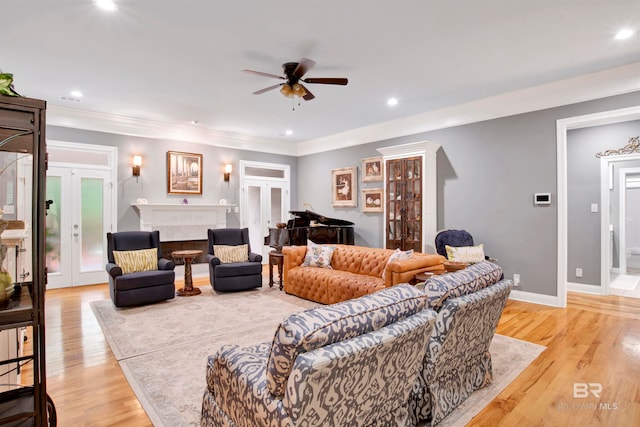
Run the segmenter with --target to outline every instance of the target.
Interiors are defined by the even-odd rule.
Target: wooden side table
[[[179,258],[184,260],[184,287],[177,290],[176,293],[179,296],[192,296],[200,294],[201,290],[197,287],[193,288],[192,277],[192,271],[191,266],[192,260],[204,252],[200,250],[180,250],[172,252],[172,256],[175,258]]]
[[[277,265],[279,277],[279,289],[282,290],[283,288],[283,270],[284,254],[274,251],[269,252],[269,287],[272,287],[274,283],[273,276],[273,266]]]

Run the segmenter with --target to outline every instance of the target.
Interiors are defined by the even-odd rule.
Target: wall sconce
[[[225,165],[224,174],[224,180],[229,186],[230,175],[232,171],[232,164],[227,164]]]
[[[138,177],[140,176],[140,172],[142,160],[142,157],[139,155],[134,155],[133,158],[132,175],[136,177],[136,181],[138,181]]]

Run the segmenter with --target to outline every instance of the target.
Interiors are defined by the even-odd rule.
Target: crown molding
[[[276,140],[208,129],[190,125],[159,122],[116,115],[82,110],[50,104],[47,109],[47,124],[56,126],[159,139],[168,139],[224,147],[293,156],[302,156],[409,135],[539,110],[632,92],[640,90],[640,61],[629,65],[527,88],[416,115],[384,122],[298,143],[284,142]]]
[[[117,134],[158,139],[167,139],[223,147],[287,155],[292,155],[292,149],[291,142],[284,142],[263,138],[228,132],[217,131],[200,127],[201,126],[159,122],[117,115],[77,109],[49,104],[47,108],[47,124],[57,126]]]
[[[456,126],[571,104],[632,92],[640,90],[640,61],[629,65],[527,88],[412,116],[385,122],[299,143],[297,153],[298,157],[352,146]]]

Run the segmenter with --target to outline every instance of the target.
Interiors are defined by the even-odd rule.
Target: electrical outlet
[[[520,282],[520,275],[518,274],[514,274],[513,277],[514,286],[516,287],[519,286]]]
[[[583,272],[582,268],[576,268],[576,274],[575,272],[576,277],[580,278],[583,277]]]

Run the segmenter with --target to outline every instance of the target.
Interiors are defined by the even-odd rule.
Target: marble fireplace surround
[[[136,203],[132,205],[138,213],[140,218],[140,231],[146,231],[159,230],[163,253],[167,254],[173,251],[187,248],[203,250],[206,255],[207,229],[212,228],[226,228],[226,214],[234,209],[235,205],[205,204],[180,204],[158,203]],[[196,262],[207,262],[204,253]]]

